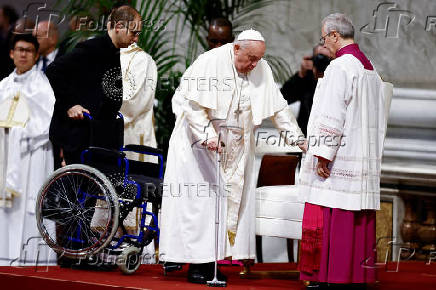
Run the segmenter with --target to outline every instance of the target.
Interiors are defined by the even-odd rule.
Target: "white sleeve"
[[[340,145],[344,127],[347,107],[351,94],[352,81],[343,68],[337,65],[332,65],[327,69],[323,80],[323,85],[318,89],[322,90],[318,94],[319,99],[317,104],[318,112],[311,111],[317,114],[314,119],[315,121],[312,127],[309,138],[309,153],[322,157],[331,161],[333,160]]]
[[[282,137],[288,145],[295,145],[295,142],[299,141],[304,140],[304,135],[299,127],[295,118],[293,114],[290,110],[289,106],[285,106],[282,110],[275,113],[271,118],[274,125],[279,131]]]
[[[186,100],[182,105],[183,111],[186,116],[189,125],[191,129],[193,135],[195,139],[201,143],[208,139],[210,139],[218,136],[213,126],[213,125],[208,116],[206,109],[195,102]]]

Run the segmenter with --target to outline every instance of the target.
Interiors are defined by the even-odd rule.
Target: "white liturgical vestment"
[[[122,75],[123,89],[123,102],[120,111],[123,115],[124,119],[124,145],[133,144],[145,145],[156,148],[157,144],[155,134],[153,109],[157,80],[157,67],[152,57],[145,52],[135,43],[126,48],[120,49],[120,59]],[[134,208],[128,215],[124,221],[124,225],[128,232],[132,234],[138,234],[138,230],[141,212],[138,208]],[[157,162],[157,158],[152,156],[126,152],[127,157],[130,159],[148,162]],[[152,243],[146,247],[145,251],[150,254],[154,255],[154,244]],[[151,211],[151,204],[148,204],[148,210]]]
[[[279,130],[288,132],[286,142],[291,145],[302,133],[274,81],[270,68],[265,60],[260,60],[255,69],[246,75],[238,73],[234,65],[233,44],[229,44],[209,51],[199,57],[183,75],[181,84],[173,98],[173,109],[177,116],[175,127],[170,140],[164,183],[161,220],[160,257],[161,261],[195,263],[207,263],[215,260],[215,214],[217,183],[217,172],[216,153],[206,149],[202,144],[206,139],[218,136],[225,145],[220,164],[220,201],[219,248],[218,260],[230,256],[234,259],[255,259],[255,183],[254,158],[255,144],[254,131],[264,118],[271,118]]]
[[[0,132],[0,213],[0,260],[0,265],[28,265],[37,263],[36,259],[39,251],[39,264],[57,261],[53,251],[48,251],[48,246],[38,246],[42,241],[36,225],[35,211],[37,194],[44,181],[53,170],[53,156],[52,147],[49,138],[49,128],[55,100],[53,91],[46,76],[34,66],[31,70],[19,75],[15,71],[0,82],[0,111],[9,111],[6,120],[0,120],[1,125]],[[24,126],[16,126],[14,119],[19,119],[22,113],[15,111],[21,102],[25,103],[30,113]],[[48,258],[47,253],[52,253]]]
[[[380,184],[381,162],[387,120],[386,116],[385,103],[389,98],[385,93],[383,82],[375,70],[366,70],[358,59],[350,54],[345,54],[332,61],[325,72],[324,78],[318,81],[308,125],[309,148],[300,172],[300,200],[314,204],[347,210],[362,210],[369,209],[378,210],[380,206]],[[331,173],[329,178],[325,179],[319,176],[316,171],[317,161],[316,156],[320,156],[331,161],[329,167]]]
[[[120,57],[123,81],[123,102],[120,110],[124,117],[124,144],[138,144],[152,147],[156,147],[156,140],[154,126],[153,107],[154,103],[157,79],[157,68],[154,59],[135,44],[133,44],[127,48],[121,49]],[[154,160],[154,158],[146,158],[143,160]],[[129,158],[133,157],[127,153]]]

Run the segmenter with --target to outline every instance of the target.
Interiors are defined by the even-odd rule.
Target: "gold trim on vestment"
[[[144,145],[144,134],[140,134],[140,145]],[[138,161],[144,162],[144,154],[139,153],[139,156]]]
[[[234,246],[235,242],[236,232],[231,232],[233,231],[228,230],[227,235],[228,233],[229,242],[231,246]]]
[[[10,193],[12,197],[16,197],[20,196],[20,193],[12,189],[6,187],[5,190]]]
[[[13,118],[15,114],[16,108],[18,104],[20,98],[20,94],[18,91],[17,95],[14,96],[9,110],[8,115],[5,121],[0,121],[0,127],[8,128],[17,127],[22,127],[24,128],[26,124],[26,120],[25,122],[19,122],[13,121]]]

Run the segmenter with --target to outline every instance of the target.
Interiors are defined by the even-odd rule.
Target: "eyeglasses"
[[[16,47],[15,49],[14,47],[14,51],[18,52],[19,53],[24,53],[22,52],[33,54],[35,51],[35,49],[31,48]]]
[[[120,23],[121,26],[126,29],[126,35],[128,30],[128,33],[136,37],[137,35],[138,37],[141,33],[141,30],[134,30],[129,28],[130,24],[129,22],[127,26],[125,23]],[[131,28],[135,28],[137,27],[136,23],[134,27]]]
[[[331,36],[329,35],[335,31],[332,31],[327,34],[323,36],[319,39],[319,43],[320,45],[324,45],[325,43],[325,41],[326,37]]]
[[[129,32],[133,34],[135,36],[139,36],[141,33],[141,31],[135,31],[129,30]]]

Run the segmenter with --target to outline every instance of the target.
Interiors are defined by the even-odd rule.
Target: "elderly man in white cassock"
[[[218,255],[219,260],[229,257],[233,259],[255,259],[255,188],[254,155],[255,145],[254,130],[266,118],[271,118],[284,137],[288,145],[297,145],[297,141],[302,141],[304,137],[285,101],[274,81],[271,69],[263,57],[266,48],[264,39],[260,33],[254,30],[246,30],[240,34],[235,42],[227,44],[204,53],[188,68],[182,78],[181,84],[173,98],[173,110],[177,117],[175,127],[170,139],[163,193],[160,244],[160,257],[161,261],[189,263],[188,281],[195,283],[205,283],[213,278],[213,262],[215,258],[215,217],[217,182],[217,176],[220,176],[220,219],[218,241],[219,248]],[[221,154],[220,174],[216,173],[217,151]],[[225,279],[219,272],[218,278]]]
[[[376,229],[375,225],[376,211],[380,209],[380,182],[381,162],[386,125],[386,104],[389,99],[382,81],[371,63],[354,41],[354,28],[350,19],[342,13],[328,15],[322,22],[322,43],[335,58],[326,69],[323,79],[318,81],[308,125],[308,149],[306,157],[302,164],[300,176],[300,196],[306,202],[304,211],[300,261],[301,279],[317,282],[309,288],[321,288],[323,283],[354,284],[372,283],[376,280],[374,264],[375,258]]]
[[[46,76],[40,71],[36,69],[35,63],[38,58],[38,42],[34,36],[25,34],[16,34],[13,39],[10,56],[13,60],[16,68],[11,74],[0,82],[0,237],[0,265],[18,265],[41,264],[47,262],[47,258],[56,261],[56,256],[46,247],[38,247],[41,239],[37,228],[35,214],[36,198],[38,191],[48,176],[53,170],[53,157],[52,148],[49,138],[49,127],[55,100],[53,91]],[[46,256],[51,252],[51,257]]]

